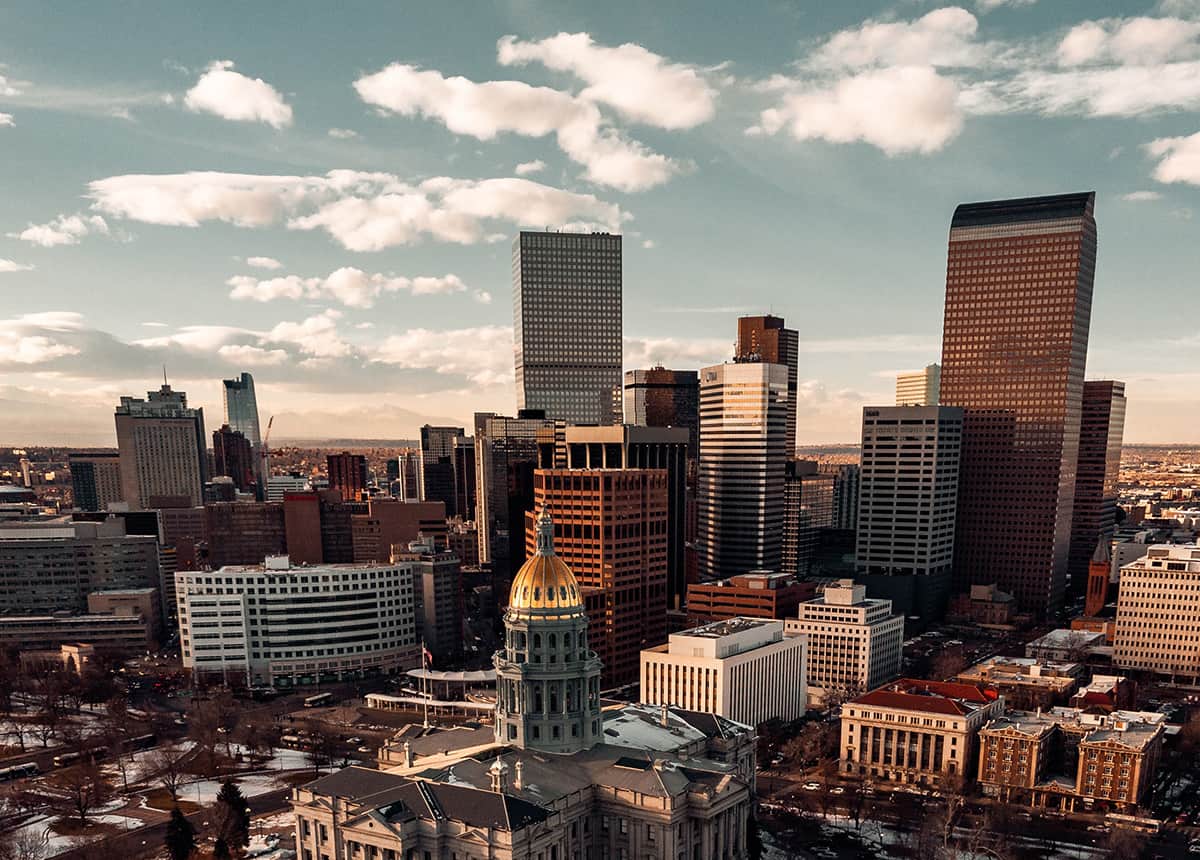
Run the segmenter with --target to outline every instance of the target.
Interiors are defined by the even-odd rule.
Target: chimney
[[[662,703],[660,711],[660,725],[665,728],[669,727],[669,712],[667,703]]]
[[[404,764],[406,768],[411,768],[413,765],[413,754],[410,742],[406,739],[403,745]]]
[[[519,760],[515,762],[514,769],[514,775],[513,788],[516,790],[523,790],[523,763]]]
[[[493,764],[489,769],[493,791],[499,793],[504,793],[508,787],[508,767],[501,758],[497,758]]]

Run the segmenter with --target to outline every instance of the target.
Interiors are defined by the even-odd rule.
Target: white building
[[[284,500],[284,496],[288,493],[308,492],[311,486],[308,478],[297,475],[275,475],[267,477],[267,488],[266,497],[267,501],[278,502]]]
[[[286,556],[269,557],[262,566],[227,566],[215,571],[180,571],[175,574],[177,605],[184,667],[198,674],[244,675],[249,685],[297,685],[323,678],[359,677],[411,668],[419,663],[412,568],[408,563],[315,565],[291,566]]]
[[[707,367],[700,371],[700,443],[697,479],[697,558],[702,579],[714,579],[755,570],[779,570],[782,562],[786,467],[787,462],[788,368],[779,364],[744,362]]]
[[[938,405],[940,391],[941,365],[934,363],[919,371],[897,374],[896,387],[896,406],[927,406]]]
[[[670,706],[722,716],[747,725],[757,725],[773,719],[789,722],[803,717],[806,708],[805,637],[784,637],[784,622],[740,617],[711,623],[670,636],[668,644],[641,651],[640,689],[643,703]]]
[[[1121,568],[1114,645],[1114,663],[1122,669],[1151,672],[1196,682],[1200,675],[1200,545],[1153,545],[1143,557]]]
[[[874,689],[898,677],[901,669],[904,618],[893,614],[891,601],[883,599],[867,599],[864,586],[845,578],[827,586],[822,596],[800,604],[798,618],[786,620],[786,632],[790,635],[807,635],[807,681],[811,697],[822,698],[827,691],[858,692]]]

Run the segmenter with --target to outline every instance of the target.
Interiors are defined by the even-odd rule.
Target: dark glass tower
[[[940,403],[965,408],[955,547],[955,586],[961,591],[973,583],[995,583],[1014,594],[1022,609],[1045,615],[1062,605],[1066,584],[1078,454],[1084,370],[1088,342],[1097,242],[1093,192],[959,205],[954,214],[949,240]]]
[[[1100,541],[1107,547],[1115,530],[1119,473],[1126,406],[1125,384],[1119,381],[1100,380],[1084,382],[1080,437],[1069,568],[1071,593],[1084,594],[1088,576],[1089,564]]]

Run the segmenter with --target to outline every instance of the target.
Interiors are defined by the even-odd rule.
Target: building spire
[[[544,556],[554,556],[553,533],[553,523],[547,507],[543,505],[541,512],[537,521],[536,546],[536,554]]]

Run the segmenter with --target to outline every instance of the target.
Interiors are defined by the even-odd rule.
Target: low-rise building
[[[286,556],[268,558],[263,565],[224,567],[215,571],[177,571],[176,588],[183,665],[195,674],[243,675],[248,685],[297,685],[325,679],[350,678],[411,668],[419,663],[412,570],[410,563],[310,565],[292,566]]]
[[[739,617],[748,617],[770,619],[783,619],[796,617],[800,603],[816,596],[815,583],[798,581],[790,574],[758,571],[711,582],[689,584],[687,588],[686,612],[693,625]]]
[[[1111,713],[1118,710],[1129,710],[1133,708],[1136,700],[1136,684],[1129,678],[1122,676],[1097,674],[1093,676],[1086,686],[1082,686],[1076,691],[1069,704],[1072,707],[1095,712]]]
[[[1016,605],[1012,595],[1002,591],[994,584],[973,584],[969,591],[957,595],[951,600],[948,614],[951,620],[969,621],[984,626],[1005,628],[1015,624]]]
[[[875,688],[899,676],[902,658],[904,618],[893,614],[891,600],[867,598],[865,586],[843,578],[827,585],[821,597],[800,604],[797,618],[785,621],[788,635],[805,635],[808,641],[807,660],[809,697],[822,698],[830,691],[854,693]]]
[[[969,779],[974,772],[978,731],[990,720],[1003,713],[1003,697],[989,687],[962,683],[901,679],[843,704],[841,711],[841,772],[866,779],[937,786]]]
[[[641,651],[640,686],[642,701],[652,705],[667,705],[725,717],[749,725],[758,725],[771,720],[794,721],[804,716],[807,698],[805,671],[805,636],[784,637],[784,622],[749,618],[732,618],[670,635],[668,644]]]
[[[1061,628],[1053,630],[1038,638],[1025,644],[1025,656],[1029,658],[1070,663],[1082,661],[1089,656],[1093,649],[1105,647],[1105,636],[1102,632]]]
[[[1079,664],[1024,658],[993,656],[958,674],[957,680],[965,683],[990,686],[1004,696],[1006,704],[1010,707],[1025,710],[1031,710],[1067,704],[1085,674],[1084,667]]]
[[[1095,714],[1074,708],[1056,708],[1037,712],[1013,711],[993,719],[980,731],[981,751],[978,776],[984,794],[1009,800],[1027,800],[1034,806],[1075,810],[1080,801],[1086,806],[1133,811],[1148,798],[1161,752],[1165,726],[1164,714],[1116,711],[1111,714]]]
[[[65,644],[84,643],[92,645],[99,649],[132,653],[144,653],[155,646],[150,620],[138,615],[83,614],[79,615],[56,614],[32,616],[0,616],[0,649],[21,651],[30,650],[39,651],[58,650]]]

